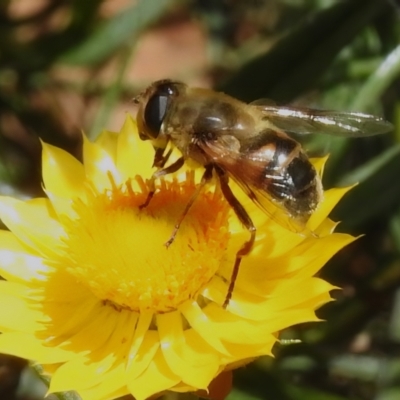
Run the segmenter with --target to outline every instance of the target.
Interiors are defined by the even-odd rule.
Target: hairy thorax
[[[229,136],[236,139],[239,144],[241,140],[257,134],[256,129],[256,120],[249,110],[248,106],[238,101],[232,101],[232,99],[220,94],[214,98],[209,92],[204,96],[199,88],[195,96],[188,96],[178,101],[176,101],[171,109],[165,125],[167,130],[166,133],[186,158],[191,158],[204,165],[208,162],[207,158],[197,146],[198,142],[207,142],[215,140],[224,136]]]

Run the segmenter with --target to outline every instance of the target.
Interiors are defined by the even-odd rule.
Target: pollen
[[[145,202],[149,191],[146,184],[140,177],[136,177],[135,185],[130,181],[119,187],[111,185],[112,189],[99,193],[92,189],[88,193],[85,201],[76,201],[74,207],[77,217],[66,222],[65,227],[67,234],[63,241],[65,250],[59,263],[83,285],[87,286],[97,297],[119,309],[127,309],[140,312],[147,311],[162,313],[172,311],[187,300],[195,299],[217,271],[227,247],[230,236],[228,226],[229,207],[218,189],[201,193],[196,199],[183,221],[171,245],[167,247],[166,243],[169,239],[180,216],[195,190],[194,174],[188,172],[185,182],[169,181],[161,181],[153,197],[147,207],[141,207]],[[142,189],[135,192],[134,186]]]

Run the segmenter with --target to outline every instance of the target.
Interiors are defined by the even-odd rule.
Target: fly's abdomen
[[[320,180],[314,167],[310,162],[298,143],[289,137],[273,129],[266,129],[255,137],[251,138],[242,146],[242,150],[257,168],[253,169],[258,171],[253,181],[258,188],[266,192],[275,202],[279,204],[293,217],[300,220],[302,219],[306,220],[316,208],[320,200],[321,196]]]
[[[306,220],[316,209],[321,199],[321,194],[322,190],[320,180],[314,167],[304,153],[300,151],[299,155],[292,159],[286,168],[286,185],[288,189],[288,196],[284,201],[285,208],[289,211],[290,214],[297,218],[303,217]]]

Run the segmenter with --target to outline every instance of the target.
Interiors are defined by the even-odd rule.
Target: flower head
[[[248,232],[242,227],[216,185],[203,190],[184,220],[172,245],[168,249],[164,244],[169,238],[176,222],[199,181],[198,173],[187,169],[159,181],[155,195],[147,207],[141,208],[149,192],[147,181],[152,175],[153,147],[139,140],[134,121],[128,117],[120,134],[104,132],[94,144],[84,139],[83,164],[59,148],[43,143],[43,181],[47,197],[23,201],[5,197],[0,197],[0,217],[10,231],[0,231],[0,273],[6,280],[0,282],[0,296],[5,307],[0,310],[0,352],[31,359],[41,364],[52,377],[49,392],[75,390],[85,399],[111,399],[130,393],[138,400],[169,390],[178,392],[205,390],[220,373],[242,365],[259,356],[270,355],[279,331],[294,324],[317,320],[314,310],[329,300],[332,286],[314,275],[332,255],[354,239],[348,235],[332,233],[335,225],[327,216],[346,189],[326,191],[324,201],[308,223],[313,235],[296,234],[278,225],[260,210],[238,189],[233,189],[257,226],[256,242],[251,254],[243,258],[233,294],[228,307],[223,309],[236,252],[248,238]],[[316,160],[315,164],[320,171],[324,161]]]

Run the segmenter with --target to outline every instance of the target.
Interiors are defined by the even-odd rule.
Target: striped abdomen
[[[248,139],[241,145],[241,156],[243,167],[247,169],[246,174],[251,181],[251,185],[255,188],[268,193],[271,198],[287,210],[290,215],[297,219],[306,221],[320,202],[322,192],[320,179],[315,169],[302,149],[299,143],[284,134],[272,129],[266,129],[256,136]]]

